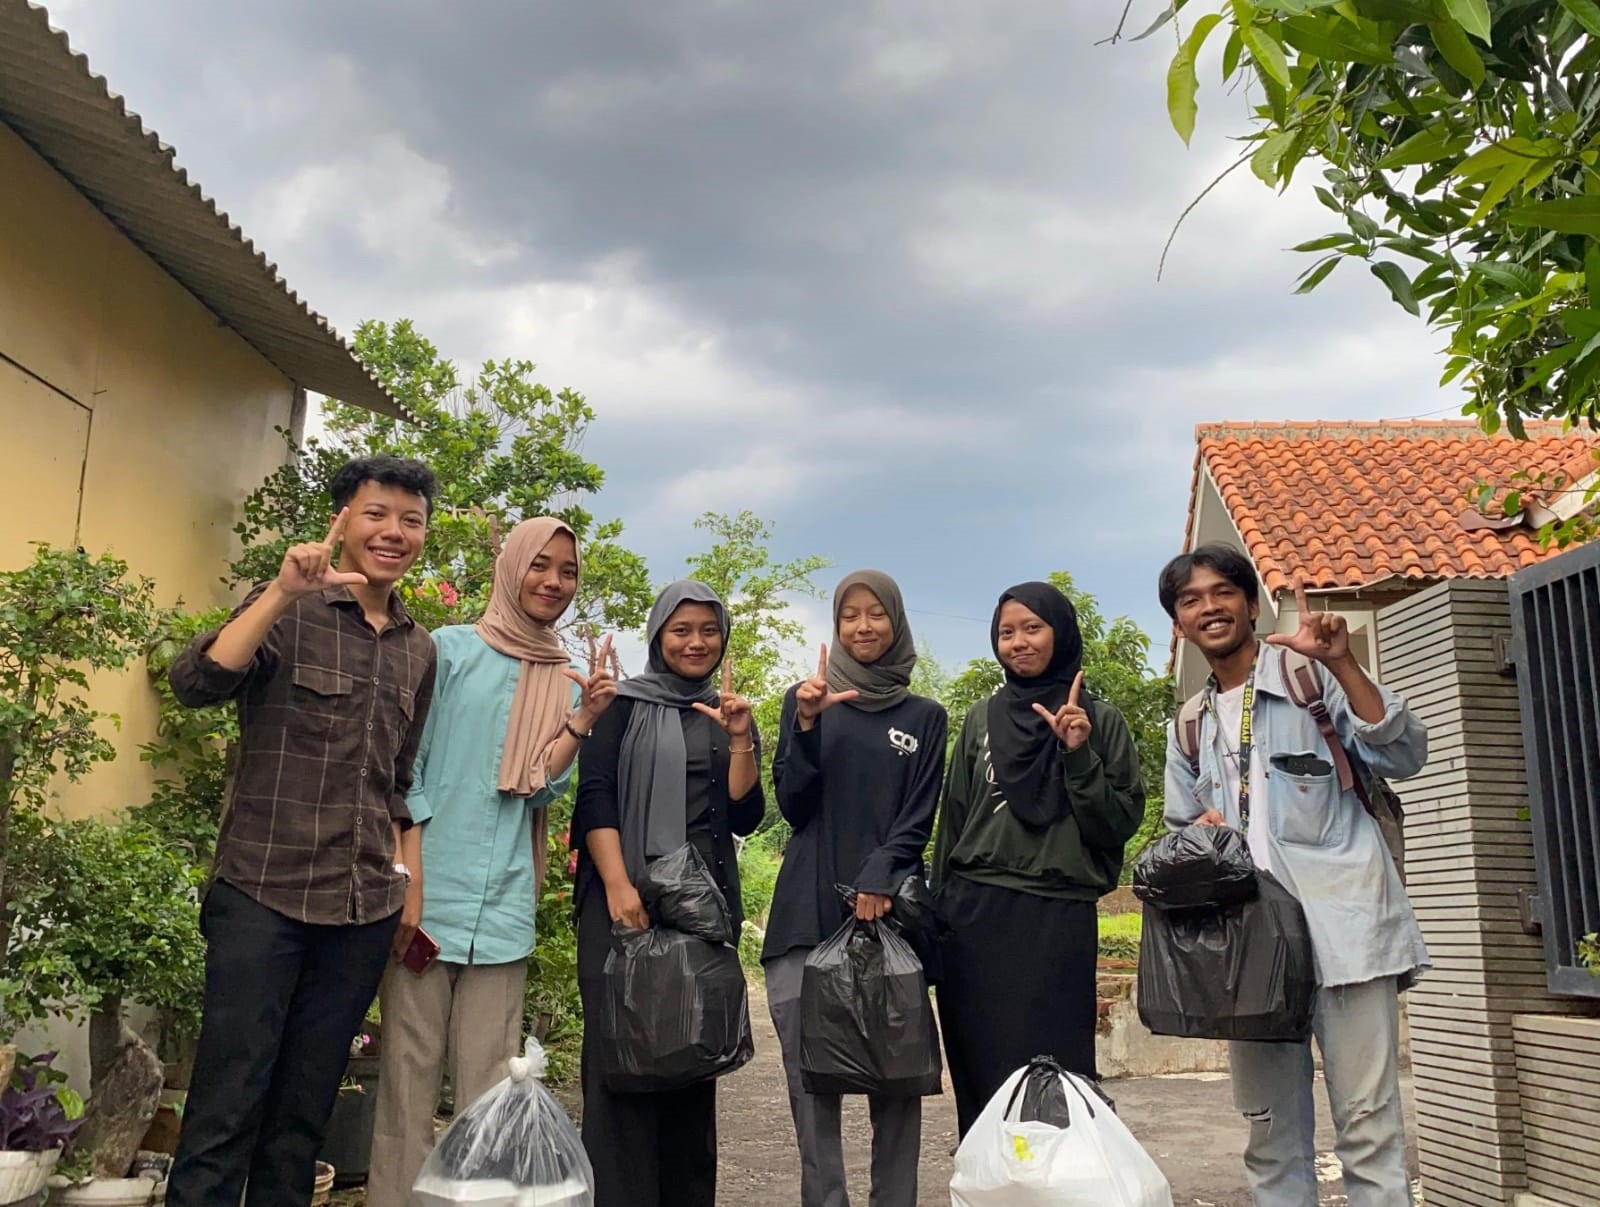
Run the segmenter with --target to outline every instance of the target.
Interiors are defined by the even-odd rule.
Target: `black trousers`
[[[1095,902],[1055,899],[971,881],[955,873],[941,888],[938,907],[946,930],[943,946],[943,977],[936,989],[938,1011],[957,1109],[959,1134],[964,1136],[1004,1080],[1038,1054],[1051,1056],[1068,1071],[1095,1079],[1096,976],[1098,924]]]
[[[615,1094],[605,1087],[594,1052],[599,1028],[586,1025],[582,1055],[582,1138],[595,1173],[595,1207],[715,1207],[717,1171],[716,1084],[713,1080],[677,1091],[657,1094]],[[586,1020],[599,1020],[602,1011],[604,961],[611,948],[610,919],[602,886],[595,882],[585,895],[578,924],[578,976]]]
[[[302,923],[271,910],[228,883],[215,882],[202,905],[201,926],[208,943],[202,1028],[166,1201],[173,1207],[239,1207],[242,1192],[247,1207],[304,1207],[312,1194],[316,1159],[348,1059],[350,1043],[359,1030],[385,967],[399,915],[369,924],[321,925]]]

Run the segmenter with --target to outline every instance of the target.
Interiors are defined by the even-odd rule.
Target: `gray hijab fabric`
[[[903,701],[909,694],[908,687],[917,656],[899,588],[892,578],[882,572],[868,569],[847,574],[836,587],[833,604],[834,639],[830,644],[827,678],[829,689],[835,692],[854,690],[859,694],[848,705],[869,713],[885,710]],[[839,616],[845,596],[851,588],[860,585],[871,591],[887,612],[893,633],[891,643],[882,656],[869,665],[858,662],[838,639]]]
[[[698,702],[715,706],[720,698],[715,683],[716,666],[704,679],[687,679],[673,672],[662,658],[660,635],[673,613],[685,603],[708,603],[716,612],[726,654],[730,626],[725,605],[712,589],[699,582],[684,579],[665,588],[653,603],[647,624],[649,659],[647,673],[621,681],[617,695],[635,702],[620,748],[618,774],[622,853],[629,878],[637,885],[651,860],[680,848],[687,840],[687,756],[680,713]]]

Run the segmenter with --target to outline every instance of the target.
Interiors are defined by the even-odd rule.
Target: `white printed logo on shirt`
[[[915,753],[919,748],[919,742],[914,735],[891,727],[888,731],[889,742],[902,757],[909,756]]]

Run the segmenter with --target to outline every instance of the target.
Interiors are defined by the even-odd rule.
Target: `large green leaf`
[[[1503,212],[1503,218],[1509,225],[1537,227],[1550,231],[1600,238],[1600,196],[1578,196],[1557,199],[1509,208]]]
[[[1363,28],[1326,15],[1289,18],[1281,23],[1285,42],[1299,51],[1326,62],[1353,62],[1376,66],[1386,66],[1394,60],[1391,46],[1367,38]]]
[[[1291,84],[1289,69],[1283,47],[1277,36],[1278,23],[1274,22],[1271,31],[1266,27],[1252,22],[1241,26],[1240,30],[1243,42],[1262,71],[1286,90]]]
[[[1471,134],[1458,133],[1442,123],[1429,126],[1401,143],[1380,160],[1378,166],[1386,169],[1437,163],[1461,152],[1471,145]]]
[[[1486,74],[1484,62],[1459,24],[1453,21],[1437,21],[1430,24],[1429,28],[1434,38],[1435,45],[1448,63],[1452,67],[1470,82],[1475,90],[1483,85]]]
[[[1449,15],[1468,32],[1486,44],[1491,42],[1491,19],[1488,0],[1443,0],[1444,6]]]
[[[1593,0],[1559,0],[1562,8],[1568,13],[1592,36],[1600,37],[1600,4]]]
[[[1306,294],[1315,289],[1337,266],[1343,257],[1335,254],[1326,258],[1302,275],[1300,283],[1294,292],[1298,294]]]
[[[1198,79],[1196,71],[1196,57],[1206,38],[1222,19],[1221,14],[1211,13],[1201,18],[1180,47],[1169,66],[1167,84],[1169,117],[1176,131],[1187,145],[1192,138],[1197,114],[1196,96],[1198,89]]]
[[[1251,158],[1251,171],[1264,183],[1271,185],[1277,183],[1279,175],[1278,165],[1284,154],[1294,142],[1298,134],[1293,131],[1279,131],[1265,140]]]
[[[1391,261],[1381,261],[1371,265],[1371,272],[1386,284],[1395,301],[1412,314],[1420,317],[1420,309],[1414,294],[1409,277],[1399,265]]]
[[[1473,273],[1525,297],[1533,297],[1539,293],[1542,281],[1534,270],[1524,265],[1485,261],[1480,261],[1472,266]]]

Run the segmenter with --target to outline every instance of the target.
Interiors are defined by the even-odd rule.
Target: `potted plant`
[[[14,1048],[0,1049],[0,1070],[4,1071],[4,1088],[0,1090],[0,1203],[14,1203],[31,1198],[41,1190],[82,1124],[84,1112],[83,1100],[66,1085],[65,1075],[52,1067],[55,1052],[31,1058],[17,1056]]]
[[[363,1027],[352,1040],[346,1069],[318,1158],[335,1169],[334,1185],[342,1189],[365,1183],[370,1165],[370,1152],[374,1127],[379,1070],[378,1046],[381,1041],[381,1027],[376,999],[369,1008]]]
[[[91,1089],[76,1161],[57,1169],[49,1180],[56,1203],[127,1207],[161,1201],[170,1156],[140,1153],[140,1144],[158,1110],[165,1070],[157,1055],[123,1021],[123,1003],[135,1000],[184,1018],[196,1013],[204,949],[198,926],[198,871],[146,824],[130,820],[51,822],[31,813],[13,831],[11,893],[6,907],[12,939],[5,1004],[10,1018],[35,1018],[52,1012],[70,1019],[88,1016],[90,1041]]]

